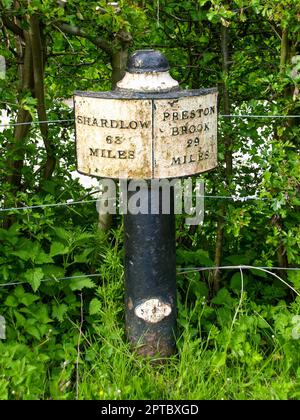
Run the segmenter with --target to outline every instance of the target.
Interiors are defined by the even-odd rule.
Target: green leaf
[[[44,265],[41,267],[43,271],[46,278],[53,278],[53,280],[64,277],[65,273],[65,272],[64,268],[56,265],[50,264],[48,265]]]
[[[254,276],[264,278],[268,278],[269,276],[269,274],[264,271],[257,269],[250,269],[250,271]]]
[[[223,305],[228,307],[231,308],[234,306],[235,302],[235,301],[231,296],[228,290],[224,288],[221,288],[216,296],[212,299],[212,303],[220,305]]]
[[[92,288],[96,287],[95,283],[90,279],[87,277],[80,277],[76,278],[73,278],[70,280],[68,284],[72,291],[78,290],[82,290],[84,287],[88,288]],[[77,273],[79,272],[72,274],[75,276],[79,276],[83,273]]]
[[[68,310],[68,306],[64,304],[54,304],[52,310],[52,317],[58,319],[58,321],[62,322],[64,318],[64,316],[67,312]]]
[[[87,262],[88,258],[88,257],[94,250],[94,248],[87,248],[80,254],[76,254],[74,257],[74,262],[85,263]]]
[[[27,240],[23,240],[21,244],[22,244],[22,248],[13,252],[10,253],[20,258],[25,261],[31,260],[32,262],[36,262],[37,259],[40,259],[41,262],[37,262],[42,264],[44,259],[46,263],[52,261],[49,256],[42,251],[41,246],[38,242],[34,242]]]
[[[33,294],[29,293],[24,293],[24,295],[19,299],[21,303],[25,305],[25,306],[29,306],[34,302],[40,299],[39,298],[39,297]]]
[[[6,298],[6,299],[4,303],[7,306],[12,307],[16,307],[18,306],[18,302],[16,298],[14,297],[16,296],[10,295]]]
[[[50,252],[50,256],[52,257],[58,255],[63,255],[69,252],[69,247],[60,242],[53,242],[51,245]]]
[[[22,285],[17,285],[15,289],[14,290],[14,295],[20,300],[25,295],[25,291]]]
[[[90,315],[93,315],[99,313],[100,310],[102,305],[100,301],[97,298],[93,298],[90,302],[89,307],[89,311]]]
[[[11,252],[11,255],[14,255],[20,258],[25,261],[27,261],[31,258],[31,254],[28,250],[24,249],[25,250],[22,250]]]
[[[70,232],[66,230],[65,229],[60,227],[57,227],[54,229],[56,234],[59,238],[63,240],[68,241],[70,237]]]
[[[14,315],[16,319],[17,323],[17,326],[20,326],[24,327],[26,323],[26,319],[18,310],[14,310]]]
[[[296,290],[297,289],[300,293],[300,270],[298,271],[288,271],[288,278],[291,283],[292,283]]]
[[[53,261],[53,260],[50,255],[49,255],[42,251],[37,256],[35,260],[35,263],[38,264],[52,263]]]
[[[52,322],[52,320],[53,319],[49,318],[47,306],[44,304],[42,304],[34,314],[36,319],[38,320],[40,324],[47,324],[50,322]]]
[[[4,6],[4,8],[8,9],[9,8],[10,8],[13,2],[13,0],[3,0],[2,2]]]
[[[37,327],[36,327],[32,325],[25,325],[24,329],[25,329],[26,332],[34,337],[38,340],[40,339],[40,333]]]
[[[177,262],[179,265],[190,266],[188,265],[197,266],[213,266],[214,262],[210,259],[207,251],[200,249],[193,251],[181,249],[178,249],[176,253],[177,257]]]
[[[239,271],[232,276],[230,283],[230,288],[233,290],[237,291],[241,291],[241,287],[242,283],[241,278],[241,274]],[[243,284],[244,288],[245,288],[248,282],[248,280],[247,275],[243,273]]]
[[[189,287],[194,294],[198,299],[203,299],[203,297],[207,298],[209,291],[207,286],[204,282],[200,280],[199,273],[197,272],[195,273],[185,273],[186,277],[190,280],[190,284]]]
[[[25,272],[24,276],[25,278],[32,287],[33,291],[37,291],[41,283],[41,281],[44,276],[43,270],[40,268],[33,268],[35,269],[30,269]]]
[[[239,254],[227,256],[225,260],[224,259],[225,264],[234,265],[248,265],[250,264],[253,257],[251,254],[252,253],[244,253],[246,254],[237,255]]]

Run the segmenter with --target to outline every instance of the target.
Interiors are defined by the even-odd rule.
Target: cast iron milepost
[[[158,202],[154,203],[150,180],[168,179],[193,175],[212,169],[217,165],[216,128],[217,113],[216,104],[217,94],[216,89],[180,90],[178,82],[169,75],[169,65],[166,59],[160,52],[152,50],[140,50],[130,56],[126,73],[113,92],[76,92],[74,97],[76,126],[77,167],[79,172],[100,177],[131,180],[149,180],[139,191],[139,196],[148,203],[148,214],[142,214],[129,211],[124,217],[125,239],[125,308],[127,337],[137,352],[146,356],[168,356],[175,352],[176,297],[175,223],[173,193],[172,188],[168,197],[163,196],[161,189]],[[170,214],[162,214],[162,201],[166,199],[170,200]],[[135,192],[127,191],[127,202]],[[150,213],[153,207],[158,208],[154,215]]]
[[[151,214],[151,184],[141,190],[148,205],[149,214],[128,214],[124,216],[125,242],[125,301],[126,331],[129,341],[134,344],[140,354],[151,356],[159,355],[164,358],[175,352],[176,306],[176,269],[175,246],[175,221],[173,201],[170,206],[170,214],[162,214],[162,195],[160,190],[158,214]],[[137,79],[138,84],[141,77],[145,78],[144,87],[155,92],[178,89],[178,83],[169,76],[169,64],[163,55],[154,51],[140,51],[130,57],[127,68],[129,81]],[[118,85],[126,88],[127,84],[125,79]],[[134,82],[130,85],[134,88]]]

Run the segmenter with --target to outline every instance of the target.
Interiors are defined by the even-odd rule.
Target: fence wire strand
[[[64,119],[62,120],[54,120],[36,121],[24,122],[20,123],[16,123],[0,124],[0,127],[10,127],[27,125],[36,124],[57,124],[67,122],[74,122],[74,119]]]
[[[185,274],[193,272],[208,271],[216,270],[237,269],[241,272],[242,269],[259,270],[265,272],[271,275],[276,278],[283,283],[300,297],[300,293],[287,282],[280,277],[276,274],[270,270],[293,271],[300,271],[300,268],[292,267],[283,268],[281,267],[267,267],[244,265],[231,266],[207,267],[197,267],[181,268],[177,268],[178,275]],[[42,279],[41,282],[43,283],[53,281],[51,282],[59,283],[68,280],[84,278],[94,278],[103,276],[99,272],[94,274],[85,274],[74,276],[69,276],[58,278],[55,277],[51,278]],[[17,282],[12,282],[0,284],[0,288],[18,285],[23,284],[31,284],[27,281],[15,281]]]
[[[94,203],[98,201],[103,201],[103,202],[111,200],[113,201],[117,201],[116,197],[107,198],[105,197],[102,199],[101,196],[96,199],[89,200],[73,201],[62,202],[50,204],[46,204],[26,206],[16,207],[0,208],[0,212],[18,211],[33,210],[41,208],[47,208],[65,206],[76,205],[88,203]],[[238,201],[249,201],[253,200],[260,201],[266,201],[266,198],[262,198],[255,196],[246,196],[242,197],[236,196],[229,196],[207,195],[197,195],[197,198],[212,199],[220,199]]]
[[[230,114],[219,114],[218,116],[221,118],[275,118],[279,119],[294,118],[300,118],[300,115],[266,115],[244,114],[238,115]],[[61,120],[52,120],[38,121],[34,121],[18,123],[14,123],[0,124],[0,127],[10,127],[26,125],[37,124],[58,124],[66,122],[73,122],[74,124],[75,120],[73,119],[63,119]]]

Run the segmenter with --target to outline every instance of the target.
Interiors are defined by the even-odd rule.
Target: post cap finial
[[[144,50],[137,50],[129,57],[127,67],[127,71],[130,73],[137,73],[158,72],[167,72],[170,68],[168,62],[165,56],[160,52],[156,50],[152,49],[146,49]]]

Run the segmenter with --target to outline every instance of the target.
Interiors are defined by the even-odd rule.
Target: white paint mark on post
[[[170,315],[172,311],[171,305],[163,302],[157,298],[153,298],[146,301],[139,305],[135,309],[135,315],[140,318],[150,323],[157,323],[161,321],[166,317]]]

